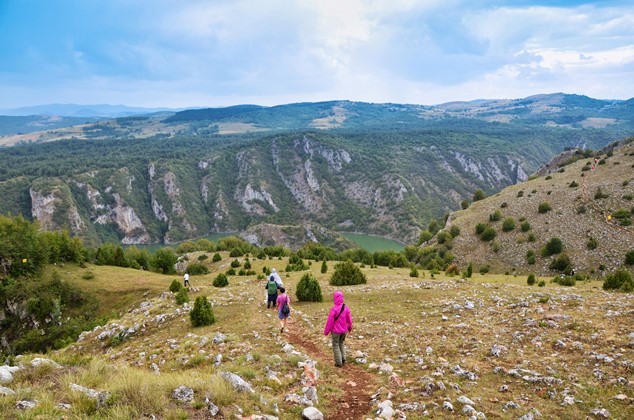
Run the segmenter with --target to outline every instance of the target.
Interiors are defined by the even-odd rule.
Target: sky
[[[435,104],[460,100],[521,98],[536,94],[562,92],[602,99],[628,99],[634,97],[634,3],[630,0],[585,1],[373,0],[0,0],[0,109],[54,103],[99,104],[177,108],[247,104],[271,105],[332,100],[348,100],[381,103]]]

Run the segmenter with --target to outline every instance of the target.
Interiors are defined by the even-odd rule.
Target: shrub
[[[483,199],[486,198],[486,195],[483,190],[479,189],[477,189],[474,193],[472,201],[475,202]]]
[[[487,265],[485,266],[480,267],[479,271],[481,275],[483,275],[489,272],[489,266]]]
[[[171,248],[163,248],[156,251],[152,259],[152,266],[154,267],[164,274],[175,274],[176,272],[174,266],[177,261],[177,257],[174,252]]]
[[[331,278],[329,283],[334,286],[343,285],[349,285],[364,284],[368,282],[366,277],[357,266],[352,263],[352,261],[347,261],[338,263],[335,265],[334,272]]]
[[[620,269],[608,275],[607,275],[604,281],[603,288],[605,290],[610,290],[621,289],[624,284],[628,284],[624,287],[629,288],[633,281],[632,276],[626,269]]]
[[[252,268],[252,265],[249,259],[247,258],[244,264],[244,269],[249,270]]]
[[[476,223],[475,231],[476,235],[479,235],[483,233],[487,226],[486,224],[482,223],[478,223],[477,225]]]
[[[312,274],[307,273],[302,276],[299,282],[296,289],[296,296],[299,301],[318,302],[322,302],[323,298],[321,288],[318,281],[314,278]]]
[[[544,280],[540,280],[538,284],[538,287],[544,287],[546,284]]]
[[[409,274],[410,277],[417,278],[419,277],[419,273],[416,267],[417,266],[412,266],[412,267]]]
[[[438,244],[444,244],[450,241],[452,237],[451,236],[448,232],[439,232],[436,238]]]
[[[189,302],[189,299],[187,291],[185,288],[181,288],[176,295],[175,300],[177,305],[181,305],[187,302]]]
[[[89,270],[82,274],[82,279],[87,280],[91,280],[95,278],[95,275],[93,271]]]
[[[527,232],[530,230],[531,226],[529,222],[527,221],[523,221],[520,226],[521,231],[523,232]]]
[[[174,279],[171,283],[169,287],[170,292],[174,293],[178,293],[182,288],[183,290],[183,285],[178,280]]]
[[[563,250],[563,245],[562,240],[556,237],[553,237],[547,242],[542,250],[542,255],[545,256],[549,256],[561,253]]]
[[[587,210],[585,206],[586,205],[580,205],[576,210],[577,214],[585,214]]]
[[[552,208],[548,202],[543,202],[538,205],[538,211],[540,214],[547,213],[547,212],[552,210]]]
[[[573,180],[569,185],[569,187],[574,188],[579,186],[579,184],[575,181]]]
[[[502,216],[501,212],[499,210],[495,210],[495,212],[489,215],[489,219],[491,222],[495,222],[501,220]]]
[[[222,258],[220,254],[219,253],[215,253],[212,259],[213,262],[217,262],[221,261]]]
[[[448,275],[454,275],[459,274],[459,270],[457,264],[453,263],[449,265],[445,271],[445,274]]]
[[[598,241],[594,238],[591,237],[586,244],[587,249],[590,250],[595,250],[598,246]]]
[[[194,302],[194,306],[190,313],[190,318],[192,326],[195,327],[210,325],[214,323],[215,319],[211,305],[207,298],[204,296],[198,296]]]
[[[532,232],[528,234],[527,239],[528,242],[535,242],[536,240],[536,235]]]
[[[213,286],[216,287],[225,287],[229,285],[227,276],[223,273],[221,273],[217,275],[213,281]]]
[[[204,275],[209,273],[209,270],[207,266],[203,264],[197,263],[191,263],[187,265],[187,270],[190,275]]]
[[[208,259],[208,255],[206,254],[202,254],[197,257],[197,260],[202,262],[203,261],[207,259]]]
[[[459,227],[454,225],[452,225],[449,231],[449,232],[453,239],[454,238],[460,235],[461,232]]]
[[[528,264],[532,264],[531,265],[536,263],[536,259],[535,252],[532,250],[528,250],[526,256]]]
[[[625,258],[625,264],[628,265],[634,265],[634,249],[633,249],[626,253]]]
[[[322,262],[321,269],[322,270],[320,270],[322,274],[327,272],[328,268],[326,261],[326,259],[325,258]]]
[[[419,245],[430,240],[433,236],[433,234],[428,230],[423,230],[419,236],[418,245]]]
[[[568,271],[569,267],[571,267],[571,260],[570,258],[567,254],[563,253],[556,258],[552,261],[549,267],[549,268],[553,270],[557,270],[562,272],[564,271]]]
[[[231,276],[236,275],[236,271],[235,268],[231,268],[227,270],[225,274],[228,276]]]
[[[527,284],[530,286],[534,285],[536,283],[536,279],[534,274],[532,273],[531,272],[528,276],[527,280]]]
[[[241,262],[240,264],[239,260],[236,259],[231,262],[231,267],[233,268],[237,268],[241,266]]]
[[[466,277],[471,279],[473,271],[473,266],[471,262],[470,262],[467,267]]]
[[[288,272],[297,271],[301,271],[309,269],[309,267],[298,254],[294,253],[292,253],[289,258],[289,265],[288,263],[284,271]]]
[[[576,284],[576,280],[574,276],[566,276],[562,278],[560,277],[556,278],[556,282],[563,286],[575,286]]]
[[[505,219],[502,226],[502,230],[505,232],[509,232],[515,229],[515,225],[516,223],[514,218],[510,217]]]
[[[522,190],[518,191],[517,196],[517,198],[519,198],[523,197],[524,192],[525,191]]]
[[[231,250],[229,256],[232,258],[234,258],[242,256],[244,254],[243,251],[239,248],[235,248]]]
[[[495,238],[497,234],[494,228],[489,226],[485,228],[480,237],[483,241],[491,241]]]
[[[600,187],[598,187],[596,193],[595,191],[594,199],[596,200],[600,199],[607,198],[610,196],[606,194],[605,194]]]
[[[461,208],[463,209],[467,209],[469,206],[469,202],[467,200],[463,200],[462,202],[461,200]]]

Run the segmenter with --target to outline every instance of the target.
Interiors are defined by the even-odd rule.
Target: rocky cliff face
[[[158,160],[127,167],[97,170],[67,178],[39,179],[31,187],[32,214],[46,230],[67,226],[73,234],[97,241],[114,239],[126,244],[161,242],[172,243],[217,231],[244,231],[248,226],[261,224],[298,225],[309,223],[328,229],[353,230],[391,237],[406,242],[414,242],[428,221],[458,207],[461,200],[468,198],[476,188],[494,190],[525,180],[527,176],[523,166],[533,164],[512,154],[491,152],[486,158],[453,148],[443,149],[437,146],[393,143],[365,149],[320,135],[299,134],[273,137],[240,147],[219,150],[193,160]]]

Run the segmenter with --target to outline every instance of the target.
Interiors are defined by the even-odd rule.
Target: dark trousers
[[[271,307],[275,308],[276,307],[277,293],[273,294],[268,294],[267,307],[267,309]]]

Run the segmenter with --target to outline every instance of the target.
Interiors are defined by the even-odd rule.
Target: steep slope
[[[634,248],[634,227],[631,223],[634,215],[634,143],[632,137],[600,152],[596,158],[577,154],[560,163],[560,169],[526,182],[508,187],[496,195],[474,203],[467,209],[452,214],[446,227],[457,226],[461,233],[455,238],[452,251],[459,265],[466,266],[470,261],[477,267],[488,266],[497,271],[533,272],[540,275],[552,275],[558,271],[549,268],[554,260],[562,254],[545,257],[541,255],[542,248],[553,238],[561,238],[564,253],[571,259],[571,268],[578,272],[599,274],[603,271],[611,271],[623,264],[625,254]],[[495,240],[485,241],[476,236],[476,225],[481,223],[493,227],[496,233]],[[530,251],[535,254],[535,264],[530,264],[527,255]],[[499,211],[499,221],[491,221],[490,216]],[[510,229],[511,222],[506,222],[507,232],[504,228],[506,219],[513,219],[515,227]],[[552,209],[545,212],[546,204]]]
[[[527,150],[525,144],[500,138],[460,133],[416,132],[412,133],[331,135],[324,133],[297,133],[219,143],[204,140],[148,140],[141,142],[97,142],[93,145],[71,141],[7,150],[7,172],[19,175],[0,183],[0,191],[17,200],[0,203],[1,213],[21,214],[27,207],[31,211],[24,216],[40,219],[44,229],[68,228],[73,234],[94,241],[119,241],[126,244],[159,242],[170,243],[224,231],[238,232],[257,224],[299,225],[313,223],[331,230],[357,231],[390,237],[405,242],[413,242],[428,221],[454,209],[477,188],[493,191],[526,179],[526,172],[537,167],[543,150],[552,147],[533,136],[534,150]],[[23,177],[32,172],[49,173],[54,176]],[[20,194],[20,188],[26,188],[30,195]]]

